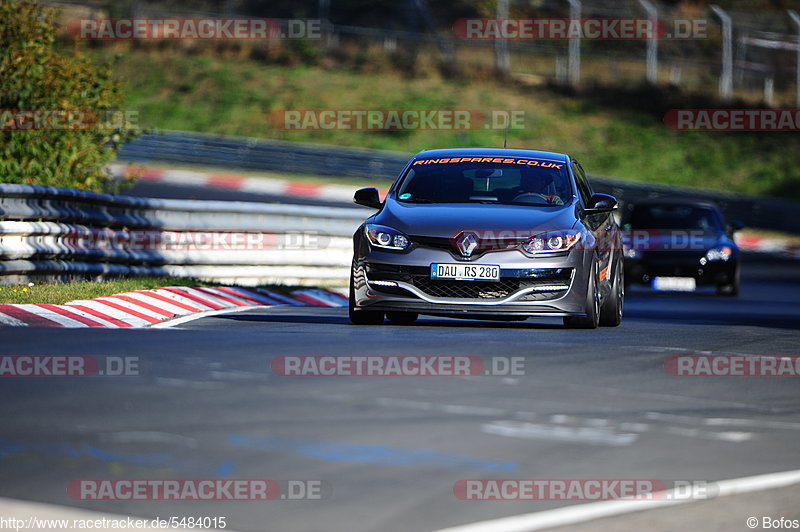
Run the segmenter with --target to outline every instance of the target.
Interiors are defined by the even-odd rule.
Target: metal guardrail
[[[148,134],[122,147],[118,157],[125,161],[148,162],[161,161],[246,169],[266,170],[306,174],[356,177],[385,181],[394,179],[403,168],[410,155],[396,152],[238,137],[225,137],[173,131],[165,131],[162,135]],[[795,214],[800,211],[800,203],[776,198],[753,196],[697,188],[672,186],[630,181],[602,176],[590,176],[596,191],[613,194],[625,205],[642,199],[659,196],[677,196],[712,201],[720,205],[728,220],[739,220],[749,227],[788,232],[800,233],[800,219]]]
[[[151,199],[120,196],[41,186],[0,184],[0,283],[14,283],[31,277],[60,279],[155,275],[199,278],[248,285],[278,282],[303,284],[340,283],[348,278],[351,255],[351,235],[368,213],[366,209],[218,201]],[[719,202],[731,218],[738,218],[750,226],[797,231],[796,202],[634,183],[596,176],[593,181],[598,190],[610,193],[627,203],[659,195],[699,197]],[[406,159],[368,150],[343,150],[277,142],[278,149],[272,151],[327,173],[337,173],[342,164],[356,175],[376,177],[368,168],[398,168]],[[180,151],[170,152],[177,158],[196,150],[210,159],[221,156],[210,146],[237,143],[229,139],[203,139],[193,144],[191,135],[179,138],[171,136],[153,139],[146,151],[162,160],[164,146],[181,146]],[[223,150],[249,161],[248,150],[259,149],[272,142],[246,142],[245,148]],[[265,157],[264,161],[285,171],[296,170],[298,165]]]
[[[153,275],[188,277],[251,285],[277,282],[307,284],[338,282],[347,279],[352,255],[352,234],[369,212],[360,208],[329,208],[240,202],[150,199],[107,195],[61,188],[21,185],[0,185],[0,283],[14,283],[31,277],[60,279]]]
[[[224,137],[185,132],[165,131],[164,134],[146,134],[122,147],[118,154],[119,160],[142,162],[158,161],[259,170],[268,170],[317,175],[328,175],[393,179],[403,168],[408,159],[408,154],[389,151],[341,147],[326,145],[257,139],[242,137]]]

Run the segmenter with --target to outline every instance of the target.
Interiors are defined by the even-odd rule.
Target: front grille
[[[477,241],[477,246],[468,258],[473,259],[480,257],[486,252],[516,249],[529,239],[531,235],[519,235],[491,237],[476,235]],[[411,240],[422,247],[444,250],[450,252],[452,255],[460,260],[464,260],[455,243],[457,235],[452,238],[417,236],[410,236]]]
[[[520,289],[520,279],[502,279],[498,282],[442,280],[434,280],[424,277],[414,277],[413,282],[414,286],[432,297],[447,298],[497,299],[505,298]]]
[[[503,299],[522,289],[538,286],[546,286],[562,284],[568,286],[571,280],[572,270],[568,268],[523,270],[528,276],[519,276],[520,270],[502,270],[499,282],[443,280],[430,278],[430,267],[376,264],[369,263],[366,267],[367,275],[370,280],[381,280],[407,282],[431,297],[442,298],[473,299]],[[524,296],[522,300],[539,300],[552,299],[563,295],[565,291],[545,292]],[[376,287],[379,291],[390,291],[391,289]]]
[[[655,266],[685,266],[694,267],[700,264],[700,259],[705,256],[705,252],[692,251],[651,251],[643,252],[640,260]]]
[[[451,252],[456,252],[456,249],[449,238],[434,237],[412,236],[412,241],[421,246],[431,248],[445,250]]]

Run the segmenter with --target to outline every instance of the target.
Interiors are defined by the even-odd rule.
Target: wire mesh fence
[[[439,73],[446,75],[458,72],[466,77],[510,76],[532,84],[554,83],[581,86],[649,83],[679,87],[685,90],[777,106],[799,105],[800,21],[791,11],[726,11],[714,6],[670,4],[653,0],[622,0],[612,3],[601,0],[497,0],[493,2],[462,2],[448,6],[428,4],[425,0],[378,3],[365,7],[338,0],[309,0],[264,6],[245,0],[227,0],[215,2],[153,3],[140,0],[118,3],[99,0],[83,2],[68,0],[48,3],[62,9],[62,19],[76,16],[101,18],[116,17],[146,18],[191,17],[268,17],[277,11],[283,37],[295,17],[318,20],[319,33],[301,39],[317,53],[355,62],[364,68],[390,66],[406,68],[414,74]],[[273,58],[297,43],[285,38],[244,44],[256,57]],[[632,36],[619,35],[619,24],[650,24],[649,32]],[[462,29],[471,23],[480,29],[468,36]],[[517,31],[525,25],[542,30],[528,34]],[[171,43],[181,47],[201,46],[205,43]],[[596,27],[606,28],[597,33],[589,31]],[[566,32],[556,31],[565,24]]]

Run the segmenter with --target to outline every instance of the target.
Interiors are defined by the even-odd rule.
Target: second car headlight
[[[388,227],[375,224],[365,224],[365,234],[371,245],[381,249],[400,251],[408,249],[411,243],[407,236],[399,231]]]
[[[558,253],[567,251],[580,241],[582,232],[574,230],[556,231],[541,233],[532,237],[520,246],[524,252],[530,254],[537,254]]]
[[[731,247],[727,246],[721,246],[723,247],[712,248],[707,252],[705,257],[710,261],[725,261],[729,260],[733,253]]]

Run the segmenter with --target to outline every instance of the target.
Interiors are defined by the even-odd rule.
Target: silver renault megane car
[[[580,164],[566,154],[524,150],[467,148],[423,151],[409,161],[381,203],[377,189],[365,188],[355,192],[355,203],[378,209],[355,233],[349,297],[349,317],[355,325],[381,324],[385,318],[396,323],[413,323],[419,314],[476,319],[523,320],[529,317],[561,317],[566,328],[586,328],[619,325],[623,311],[624,293],[622,236],[612,214],[618,203],[611,195],[595,194]]]

